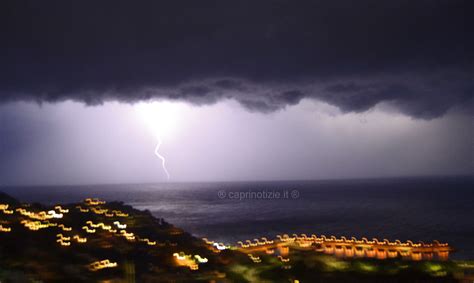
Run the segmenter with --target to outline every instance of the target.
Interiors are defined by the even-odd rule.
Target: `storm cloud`
[[[6,1],[0,6],[0,102],[19,101],[53,102],[73,100],[93,105],[109,101],[135,102],[155,99],[184,100],[198,105],[214,103],[220,100],[233,99],[251,111],[272,112],[298,103],[303,98],[317,99],[339,107],[343,112],[363,112],[382,102],[391,103],[400,111],[413,117],[427,119],[441,116],[453,107],[472,109],[474,89],[474,60],[473,19],[467,15],[474,8],[471,1],[448,0],[444,1],[335,1],[142,1],[138,3],[125,1]]]

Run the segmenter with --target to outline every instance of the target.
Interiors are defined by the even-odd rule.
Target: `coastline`
[[[464,278],[465,270],[472,270],[472,262],[466,261],[438,260],[434,258],[421,258],[415,261],[397,257],[381,259],[374,258],[347,258],[319,250],[311,243],[307,242],[299,248],[279,246],[275,248],[264,247],[265,242],[250,241],[247,248],[258,247],[247,251],[244,243],[234,246],[228,246],[205,239],[199,239],[159,218],[153,217],[149,211],[140,211],[118,202],[105,203],[97,199],[86,199],[85,202],[65,205],[45,206],[37,204],[23,204],[4,194],[0,194],[2,228],[0,245],[1,279],[40,279],[48,282],[61,280],[90,281],[110,280],[114,282],[129,282],[178,281],[191,281],[248,282],[258,281],[301,280],[306,281],[321,277],[334,282],[343,281],[349,277],[361,282],[370,282],[377,278],[412,280],[424,280],[444,282]],[[288,242],[292,236],[283,236]],[[274,240],[264,239],[272,244]]]

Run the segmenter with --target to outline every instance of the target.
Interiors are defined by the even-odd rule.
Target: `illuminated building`
[[[0,232],[5,232],[6,233],[11,232],[11,228],[9,227],[3,227],[1,224],[0,227]]]
[[[97,261],[90,264],[89,265],[89,269],[92,271],[97,271],[106,268],[113,268],[118,266],[119,265],[115,262],[111,262],[111,261],[107,259],[105,260]]]
[[[268,241],[266,237],[261,240],[255,239],[254,241],[246,240],[245,242],[239,241],[237,249],[245,253],[254,252],[264,252],[271,255],[276,248],[280,257],[286,257],[289,253],[291,249],[313,250],[317,252],[321,252],[343,258],[375,258],[381,260],[399,257],[410,260],[418,261],[423,259],[430,260],[436,258],[442,260],[447,260],[452,249],[447,243],[441,243],[436,240],[428,244],[422,242],[416,243],[410,240],[403,242],[396,240],[392,242],[386,239],[380,241],[375,238],[369,240],[364,237],[359,240],[354,237],[348,239],[345,237],[338,238],[334,236],[327,237],[323,235],[319,236],[313,234],[310,238],[305,234],[298,235],[294,234],[290,236],[288,234],[278,235],[275,241]]]
[[[174,253],[173,256],[175,259],[176,264],[179,266],[185,266],[189,268],[191,270],[198,270],[198,265],[194,260],[191,255],[187,255],[183,252],[179,252],[181,253]],[[197,256],[203,260],[200,256]],[[207,262],[207,259],[205,259],[205,262]]]

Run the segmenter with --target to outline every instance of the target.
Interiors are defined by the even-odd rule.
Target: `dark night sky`
[[[57,120],[70,121],[62,116],[51,118],[56,109],[71,107],[70,100],[95,106],[113,116],[110,106],[114,101],[135,103],[156,100],[184,101],[193,105],[213,105],[218,108],[229,101],[235,101],[247,111],[227,115],[237,126],[244,115],[251,115],[256,120],[279,117],[292,109],[313,109],[316,114],[331,106],[330,116],[353,115],[357,121],[365,113],[376,112],[389,120],[393,117],[403,117],[412,123],[440,129],[425,138],[447,140],[447,134],[458,147],[447,151],[444,146],[436,147],[425,154],[445,156],[439,160],[453,170],[418,168],[404,172],[387,170],[373,174],[348,170],[347,176],[365,177],[369,175],[467,173],[472,172],[472,136],[453,132],[452,128],[471,131],[474,90],[474,26],[472,1],[371,1],[274,1],[62,1],[3,1],[0,5],[0,129],[2,143],[0,167],[7,171],[4,176],[8,183],[18,183],[22,166],[11,170],[12,157],[31,149],[31,136],[40,139],[49,133],[58,131]],[[361,137],[386,135],[391,127],[352,137],[349,142],[360,143]],[[286,178],[310,178],[327,176],[309,171],[302,175],[291,173]],[[374,142],[382,148],[380,153],[368,144],[364,155],[382,156],[383,143]],[[407,141],[406,148],[422,146],[426,142],[421,135],[417,141]],[[47,104],[52,110],[35,111],[29,103]],[[73,104],[78,110],[76,121],[88,115],[81,104]],[[235,173],[227,178],[251,178],[252,174]],[[331,123],[333,139],[337,139],[341,132],[336,130]],[[292,125],[282,123],[280,130],[295,129]],[[281,169],[258,178],[273,178]],[[48,182],[48,178],[39,176],[33,183]],[[266,125],[254,130],[265,134]],[[186,170],[182,174],[200,179]],[[321,130],[320,120],[312,125]],[[397,153],[382,157],[388,161]],[[468,156],[460,161],[452,156]],[[312,166],[308,160],[300,168]],[[320,106],[304,108],[314,102]],[[342,175],[327,173],[330,178]],[[346,121],[347,130],[354,126]],[[211,174],[202,179],[213,180]],[[110,181],[114,178],[92,179]],[[406,159],[401,164],[412,163]],[[53,121],[44,125],[43,120]],[[306,114],[294,114],[301,118]]]

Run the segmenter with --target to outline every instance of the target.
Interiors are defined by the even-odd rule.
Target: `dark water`
[[[427,242],[436,239],[448,242],[458,249],[453,258],[474,259],[474,176],[461,178],[413,178],[366,180],[284,182],[212,183],[188,183],[43,187],[0,187],[1,190],[23,201],[35,201],[49,204],[75,202],[88,197],[97,197],[107,200],[120,200],[139,209],[149,209],[156,217],[163,217],[168,221],[196,235],[229,243],[261,236],[273,236],[280,233],[298,233],[334,235],[339,236],[373,237]],[[287,190],[289,198],[271,199],[262,199],[262,195],[253,195],[253,199],[229,199],[229,195],[235,196],[240,192],[250,192],[279,192],[282,198]],[[292,190],[297,190],[299,194],[298,199],[291,195]],[[219,191],[227,192],[225,198],[219,198]]]

